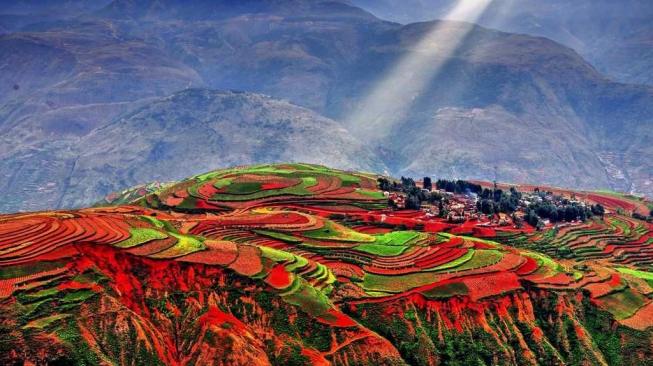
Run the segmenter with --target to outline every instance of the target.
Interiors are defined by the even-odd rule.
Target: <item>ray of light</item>
[[[458,23],[436,22],[433,27],[421,40],[411,47],[410,51],[383,77],[374,85],[369,93],[345,120],[353,133],[362,138],[377,140],[383,139],[391,132],[394,125],[403,118],[407,110],[432,79],[449,60],[465,38],[468,33],[473,29],[474,25],[469,23]],[[473,22],[481,16],[493,0],[459,0],[443,18],[448,19],[463,19]]]

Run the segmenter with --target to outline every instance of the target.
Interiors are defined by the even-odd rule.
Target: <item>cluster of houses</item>
[[[422,181],[415,181],[416,185],[425,193],[429,194],[436,193],[443,197],[441,205],[439,202],[422,201],[421,205],[421,209],[426,218],[446,218],[448,222],[457,223],[461,223],[473,219],[482,220],[486,218],[478,211],[477,206],[478,198],[476,194],[456,194],[440,189],[433,188],[430,190],[423,188]],[[407,195],[402,192],[386,192],[383,193],[393,204],[397,209],[406,209]],[[441,211],[444,211],[444,217]],[[508,224],[507,220],[504,224]],[[505,221],[505,218],[500,219]]]
[[[537,190],[530,192],[521,192],[521,197],[517,208],[513,214],[507,214],[502,212],[488,215],[482,213],[479,209],[478,205],[480,198],[476,193],[471,192],[459,194],[436,188],[434,184],[431,189],[424,188],[422,180],[416,180],[415,185],[426,195],[435,194],[443,199],[436,201],[422,201],[420,208],[426,218],[440,218],[452,223],[461,223],[471,220],[477,220],[488,226],[515,226],[524,221],[527,209],[532,204],[549,203],[557,207],[567,204],[575,203],[584,208],[586,203],[573,197],[563,197],[552,192],[546,192]],[[403,192],[392,191],[384,193],[397,209],[406,209],[408,196]],[[544,225],[550,225],[549,220],[544,218]]]

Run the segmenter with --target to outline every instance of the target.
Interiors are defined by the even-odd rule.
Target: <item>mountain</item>
[[[146,0],[142,1],[122,0],[115,0],[96,12],[97,16],[115,19],[127,19],[156,20],[212,21],[240,16],[245,14],[254,15],[301,16],[305,15],[314,16],[323,11],[327,11],[321,17],[326,18],[337,16],[347,16],[367,18],[374,18],[371,14],[337,0],[224,0],[209,1],[205,0],[194,1],[191,7],[187,2],[179,0]]]
[[[109,4],[111,0],[4,0],[0,0],[0,34],[9,33],[18,31],[23,27],[31,24],[70,19],[102,8]]]
[[[388,170],[397,174],[414,174],[516,181],[653,194],[651,155],[653,91],[651,87],[617,83],[600,73],[573,50],[545,38],[506,33],[450,20],[403,25],[382,20],[348,3],[329,1],[290,1],[198,2],[191,7],[180,1],[134,1],[118,0],[74,18],[32,24],[0,37],[0,139],[0,161],[2,210],[32,209],[90,203],[108,192],[152,179],[175,180],[184,175],[144,174],[141,151],[109,158],[132,176],[93,188],[68,190],[67,186],[85,178],[73,177],[78,157],[88,173],[95,170],[84,156],[98,156],[99,134],[107,126],[115,136],[129,136],[140,127],[121,124],[125,134],[110,126],[118,120],[138,123],[127,117],[152,103],[187,89],[240,90],[268,95],[308,109],[336,122],[357,139],[350,151],[357,151],[362,144],[375,155],[348,155],[328,162],[324,156],[300,156],[304,160],[329,163],[338,166]],[[380,120],[388,119],[388,128],[375,128],[370,119],[353,120],[359,110],[374,112],[366,103],[398,63],[417,57],[442,65],[436,74],[423,78],[407,73],[402,88],[393,89],[392,102],[410,97],[407,113],[396,120],[392,114],[379,113]],[[436,28],[447,34],[465,33],[465,37],[450,52],[433,55],[418,46]],[[179,127],[169,126],[171,118],[159,121],[172,131],[185,131],[182,115],[196,113],[191,104],[179,104],[175,113]],[[194,154],[200,167],[253,162],[250,158],[236,161],[234,155],[222,163],[203,154]],[[188,149],[187,138],[166,136],[165,150],[176,151]],[[168,155],[166,164],[182,166],[187,159],[178,159]],[[194,147],[200,151],[223,151],[220,146]],[[262,159],[264,151],[244,150]],[[259,125],[246,132],[260,136]]]
[[[522,226],[504,225],[483,214],[458,224],[419,211],[392,209],[377,183],[391,183],[393,200],[416,186],[367,173],[337,170],[320,165],[285,163],[225,168],[135,193],[131,190],[113,200],[123,204],[75,210],[0,215],[0,360],[3,364],[266,365],[644,365],[651,361],[653,332],[652,224],[632,217],[630,213],[648,202],[617,194],[565,191],[542,187],[541,193],[519,187],[504,191],[525,198],[543,197],[556,203],[577,199],[588,205],[604,204],[601,216],[565,223],[562,229],[549,224],[537,231],[526,222]],[[474,201],[469,194],[455,194],[455,200]]]
[[[487,8],[479,19],[462,16],[455,20],[465,20],[502,31],[547,37],[575,49],[603,73],[622,82],[653,85],[653,77],[649,71],[653,66],[653,52],[651,46],[653,39],[653,27],[650,20],[653,15],[653,4],[646,0],[627,0],[618,2],[607,0],[584,0],[574,1],[554,0],[545,2],[533,0],[495,0],[490,2]],[[450,12],[457,2],[452,0],[408,0],[404,1],[382,0],[352,0],[353,4],[368,10],[382,18],[403,23],[410,23],[445,18]]]
[[[61,205],[72,207],[90,203],[86,197],[99,197],[107,193],[106,186],[111,191],[136,184],[138,179],[157,180],[181,179],[192,174],[197,168],[206,169],[210,166],[222,166],[283,161],[301,161],[334,165],[344,169],[365,169],[373,171],[384,171],[384,164],[366,144],[353,137],[337,122],[295,105],[257,94],[237,92],[219,92],[202,89],[189,89],[152,102],[87,135],[76,144],[79,154]]]
[[[352,136],[337,122],[300,107],[262,95],[242,92],[225,92],[202,89],[187,89],[162,98],[157,98],[116,118],[111,122],[92,130],[84,135],[22,149],[2,163],[4,170],[13,172],[4,179],[5,210],[21,210],[44,207],[71,207],[87,205],[110,192],[134,185],[141,181],[180,179],[190,175],[199,167],[282,161],[304,161],[333,164],[340,167],[384,171],[384,166],[369,147]],[[34,193],[40,205],[34,206],[35,199],[24,200],[29,191],[18,182],[51,181]]]
[[[475,27],[465,36],[465,43],[456,50],[440,71],[421,89],[409,89],[420,84],[421,74],[404,75],[406,89],[397,92],[395,97],[403,93],[412,96],[410,107],[403,118],[385,127],[387,138],[381,143],[397,152],[390,167],[401,174],[415,175],[424,174],[492,179],[497,165],[500,179],[508,181],[528,181],[575,187],[611,186],[626,191],[650,192],[651,167],[640,157],[650,156],[653,87],[621,84],[605,78],[575,52],[547,39],[504,33]],[[436,28],[445,33],[461,24],[453,22],[428,22],[404,26],[396,32],[396,36],[379,44],[358,60],[354,73],[362,74],[358,84],[352,82],[340,84],[332,94],[341,94],[340,101],[329,107],[342,119],[351,114],[352,107],[365,102],[360,90],[375,89],[375,80],[362,70],[385,70],[402,59],[424,53],[414,47],[430,30]],[[568,174],[556,174],[552,172],[572,172]],[[378,118],[371,113],[367,118]]]

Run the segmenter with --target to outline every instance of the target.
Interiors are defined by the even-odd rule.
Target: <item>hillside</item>
[[[421,54],[414,46],[434,28],[453,29],[469,27],[458,22],[429,22],[404,25],[383,21],[356,7],[339,2],[290,0],[242,2],[200,2],[191,9],[179,1],[134,1],[117,0],[75,18],[29,24],[0,38],[0,164],[1,210],[38,209],[88,203],[113,190],[157,178],[165,181],[182,178],[175,169],[168,175],[145,174],[141,164],[144,152],[106,158],[122,160],[120,166],[136,175],[117,179],[94,190],[66,190],[78,163],[97,153],[79,149],[107,126],[126,137],[139,128],[129,116],[159,100],[189,88],[244,91],[265,94],[314,111],[317,125],[330,118],[352,133],[373,121],[359,121],[353,127],[350,116],[359,108],[366,109],[365,99],[400,60]],[[395,90],[396,94],[414,96],[406,114],[383,132],[389,139],[380,139],[365,133],[355,136],[377,157],[326,160],[326,156],[300,156],[302,160],[381,171],[384,166],[393,174],[433,174],[458,178],[494,179],[495,166],[501,180],[653,194],[650,169],[653,92],[650,87],[616,83],[602,75],[573,50],[547,39],[501,32],[475,26],[422,90]],[[221,146],[206,146],[192,156],[198,168],[273,160],[249,158],[217,160],[201,152],[222,150]],[[193,107],[181,103],[169,117],[196,113]],[[175,154],[165,159],[172,165],[183,166],[186,158]],[[174,151],[186,149],[180,137],[167,146]],[[248,131],[260,137],[267,132],[254,123]],[[181,119],[170,131],[185,130]],[[17,188],[29,198],[17,202]],[[117,131],[114,122],[122,119],[123,133]],[[252,156],[262,157],[262,150],[251,150]]]
[[[625,0],[618,2],[607,0],[579,0],[575,1],[551,0],[545,2],[534,0],[493,0],[479,19],[460,18],[456,20],[472,21],[483,26],[508,32],[546,37],[576,50],[601,71],[612,79],[630,83],[653,85],[653,76],[649,71],[653,66],[651,46],[653,39],[653,28],[650,19],[653,14],[653,4],[646,0]],[[416,22],[445,18],[456,3],[452,0],[407,0],[403,1],[383,0],[352,0],[352,3],[373,13],[381,18],[406,24]]]
[[[605,216],[538,231],[527,225],[519,229],[492,224],[486,219],[472,219],[456,225],[420,211],[391,209],[377,185],[378,176],[305,164],[277,164],[231,168],[204,173],[170,185],[142,187],[109,197],[105,207],[0,216],[0,361],[5,364],[22,363],[179,365],[221,363],[240,365],[292,364],[377,365],[475,364],[484,365],[583,365],[646,364],[652,356],[650,345],[653,338],[653,280],[651,276],[653,225],[626,215],[646,203],[608,193],[566,192],[559,194],[583,196],[587,204],[605,204]]]
[[[303,161],[332,164],[341,168],[383,171],[385,166],[374,154],[370,148],[353,137],[338,123],[306,109],[259,94],[239,92],[223,92],[204,89],[188,89],[162,98],[154,98],[107,124],[83,135],[56,142],[55,146],[47,143],[28,148],[23,147],[18,156],[14,155],[0,164],[11,173],[4,178],[3,201],[2,208],[10,211],[36,209],[44,207],[76,207],[88,205],[111,192],[131,186],[143,181],[166,181],[190,176],[197,168],[208,169],[212,166],[219,166],[281,161]],[[51,183],[33,193],[23,184],[37,180]],[[24,165],[15,161],[25,161]]]
[[[19,1],[9,0],[0,0],[0,34],[15,32],[28,25],[37,23],[71,19],[106,6],[112,0],[23,0]]]
[[[499,32],[473,26],[461,45],[422,89],[408,89],[395,93],[413,95],[409,108],[402,118],[387,126],[381,145],[392,149],[395,153],[388,165],[400,175],[424,175],[493,179],[496,166],[499,179],[574,187],[594,188],[610,186],[617,190],[648,193],[652,184],[649,165],[641,157],[650,156],[653,91],[650,87],[614,83],[600,74],[574,51],[547,39]],[[427,52],[413,47],[432,29],[439,29],[443,34],[465,26],[455,22],[428,22],[405,25],[391,38],[385,39],[360,58],[354,67],[359,83],[338,84],[332,94],[343,96],[329,108],[345,118],[364,101],[365,95],[358,92],[376,87],[372,72],[386,70],[398,60]],[[421,73],[405,75],[407,88],[420,84]],[[368,118],[385,119],[385,115],[376,116],[372,114]]]

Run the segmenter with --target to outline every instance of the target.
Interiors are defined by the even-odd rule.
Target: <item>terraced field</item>
[[[108,346],[123,349],[100,335],[108,327],[92,309],[121,314],[126,337],[140,345],[137,360],[176,365],[228,357],[214,349],[195,347],[217,337],[230,338],[235,350],[246,346],[264,350],[268,357],[283,350],[316,363],[354,364],[361,350],[351,351],[352,339],[384,345],[388,351],[366,355],[364,359],[399,360],[406,356],[370,329],[361,308],[382,302],[388,304],[409,300],[433,310],[448,301],[465,301],[470,309],[502,298],[540,292],[581,295],[623,327],[641,331],[653,329],[653,225],[617,213],[617,204],[605,218],[537,232],[481,227],[476,221],[454,226],[424,219],[415,212],[391,212],[372,175],[340,171],[312,165],[286,164],[235,168],[198,175],[187,180],[112,199],[122,205],[77,210],[6,215],[0,217],[0,310],[0,326],[11,331],[4,339],[2,360],[52,361],[59,354],[72,354],[71,359],[88,363],[125,363],[130,356],[124,351],[105,351]],[[274,315],[254,312],[262,306],[292,309],[283,325],[272,326]],[[460,319],[443,321],[446,329],[461,329]],[[539,334],[543,325],[532,320],[530,333]],[[311,344],[312,332],[330,334]],[[44,353],[33,351],[45,342],[52,343]],[[244,364],[257,357],[255,351],[250,357],[233,361]],[[256,329],[268,335],[257,339]]]

